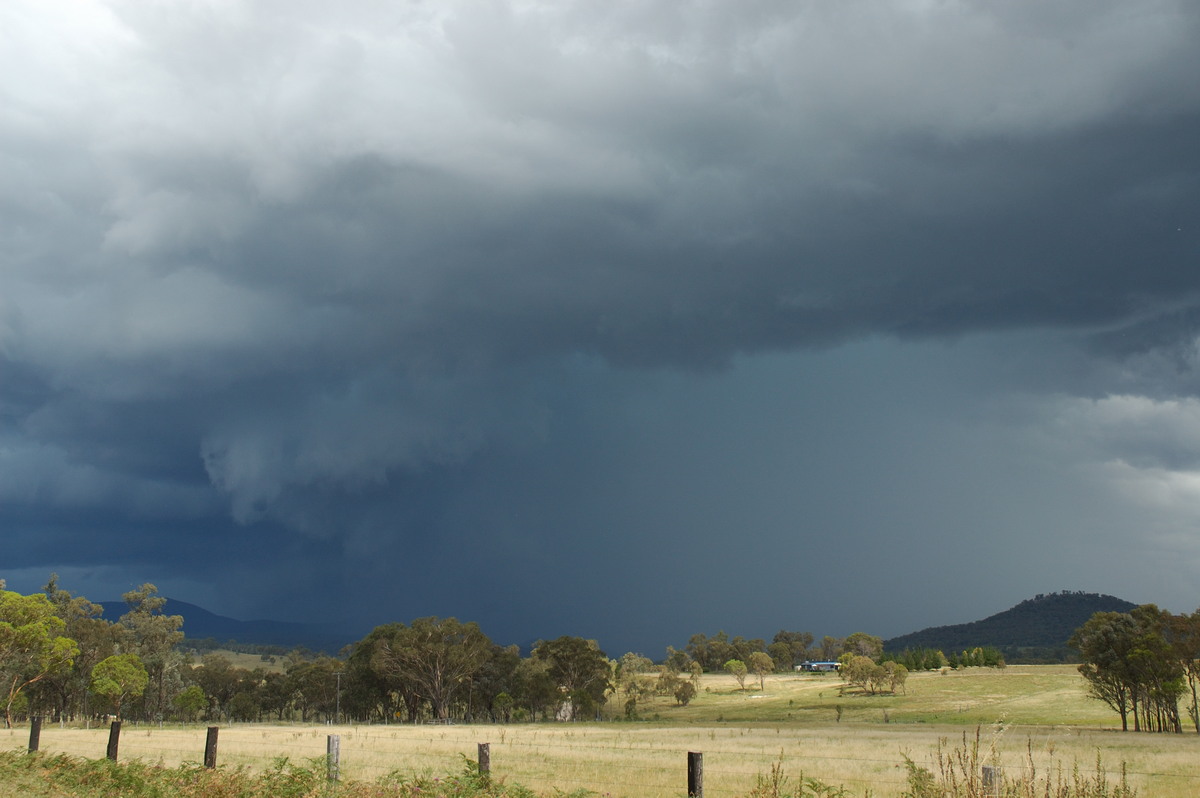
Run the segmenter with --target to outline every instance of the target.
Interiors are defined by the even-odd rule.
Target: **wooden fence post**
[[[688,752],[687,757],[688,781],[687,794],[689,798],[703,798],[703,757],[701,752]]]
[[[998,796],[1000,792],[1001,775],[998,767],[984,765],[982,768],[982,787],[985,796]]]
[[[122,721],[118,720],[113,720],[111,724],[106,756],[110,761],[117,761],[119,741]]]
[[[489,778],[490,774],[490,743],[478,743],[478,773],[485,779]]]
[[[30,732],[28,746],[28,752],[35,752],[39,750],[40,740],[40,735],[42,724],[42,717],[34,715],[30,719]]]
[[[215,726],[209,726],[207,732],[204,755],[204,767],[211,769],[216,768],[218,738],[218,734],[219,728]]]
[[[327,757],[328,779],[331,782],[338,782],[340,778],[340,735],[329,735],[327,739]]]

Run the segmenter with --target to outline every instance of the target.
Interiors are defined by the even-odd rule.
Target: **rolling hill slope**
[[[1038,595],[1002,612],[974,622],[929,628],[885,641],[885,650],[897,652],[906,649],[926,648],[939,649],[947,653],[989,646],[1001,650],[1008,662],[1053,662],[1072,661],[1076,654],[1065,645],[1072,633],[1097,611],[1127,612],[1137,605],[1111,595],[1077,592],[1061,592]]]

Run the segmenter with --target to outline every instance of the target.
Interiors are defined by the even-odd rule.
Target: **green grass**
[[[287,665],[287,660],[285,656],[273,655],[274,662],[262,659],[262,655],[249,653],[237,652],[225,649],[216,649],[211,651],[205,651],[191,655],[191,664],[196,667],[202,664],[203,657],[210,654],[225,658],[233,667],[252,671],[256,669],[261,669],[267,672],[285,673]]]
[[[969,725],[986,725],[1002,720],[1010,724],[1098,728],[1113,727],[1119,718],[1104,705],[1086,696],[1085,684],[1073,665],[1038,665],[1001,668],[970,668],[954,671],[912,673],[901,695],[868,695],[846,689],[836,674],[786,674],[767,677],[764,691],[747,679],[747,689],[741,692],[732,676],[706,675],[694,700],[686,707],[677,707],[671,698],[657,698],[638,706],[639,717],[671,723],[759,723],[786,724],[836,721],[841,706],[841,722],[876,723],[885,722]]]

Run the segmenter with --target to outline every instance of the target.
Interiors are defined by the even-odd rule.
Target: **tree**
[[[747,665],[750,671],[758,677],[760,682],[760,691],[765,690],[765,675],[774,671],[775,667],[774,662],[770,656],[764,652],[757,651],[750,654]]]
[[[610,686],[610,670],[607,657],[594,641],[572,636],[563,636],[547,642],[539,641],[532,652],[532,658],[547,662],[548,674],[553,681],[568,698],[571,708],[569,715],[573,719],[602,703]]]
[[[61,635],[66,623],[54,613],[54,606],[44,594],[25,596],[12,591],[0,590],[0,678],[7,692],[5,715],[6,728],[11,728],[13,706],[22,691],[53,674],[68,669],[79,651],[76,641]]]
[[[843,642],[843,648],[845,652],[867,657],[874,661],[878,661],[883,652],[883,642],[881,638],[861,632],[857,632],[847,636]]]
[[[209,720],[218,720],[228,716],[228,703],[236,693],[239,677],[238,673],[228,659],[219,654],[209,653],[202,657],[201,665],[192,669],[192,678],[202,689],[206,697],[209,710]]]
[[[545,716],[550,708],[561,702],[561,692],[550,672],[549,661],[532,656],[520,661],[514,673],[515,692],[513,696],[515,702],[520,709],[519,713],[514,711],[514,718],[519,719],[523,716],[532,719]]]
[[[1167,639],[1170,629],[1170,616],[1153,605],[1142,605],[1129,613],[1097,612],[1076,631],[1068,643],[1081,653],[1080,673],[1088,682],[1090,695],[1103,701],[1120,714],[1123,730],[1128,730],[1128,719],[1132,715],[1135,731],[1182,731],[1178,711],[1178,698],[1185,690],[1184,667]]]
[[[140,696],[145,690],[149,681],[147,671],[137,654],[128,653],[110,656],[97,664],[92,670],[90,690],[94,693],[104,697],[112,703],[117,719],[121,718],[121,708],[126,698]]]
[[[682,680],[678,672],[666,665],[659,666],[659,676],[654,686],[653,692],[663,695],[674,695],[679,684]]]
[[[689,681],[682,681],[675,687],[674,696],[679,706],[687,706],[696,694],[696,687]]]
[[[342,663],[330,657],[322,657],[315,660],[294,662],[287,670],[288,685],[301,713],[301,722],[307,722],[312,713],[323,714],[328,718],[334,714],[337,696],[337,682],[336,673],[342,669]]]
[[[172,703],[175,708],[186,721],[193,721],[208,704],[208,700],[200,686],[193,684],[186,688],[174,697]]]
[[[1079,668],[1081,675],[1087,680],[1089,694],[1107,704],[1120,714],[1123,732],[1128,730],[1128,715],[1133,696],[1133,683],[1128,656],[1133,647],[1137,628],[1132,617],[1125,613],[1109,612],[1097,612],[1081,626],[1069,640],[1069,645],[1078,650],[1083,661]]]
[[[649,680],[642,675],[650,672],[654,667],[653,661],[643,655],[632,652],[627,652],[618,661],[616,680],[619,689],[628,696],[640,695],[644,693],[645,683]],[[663,666],[665,670],[677,674],[678,670],[668,664]]]
[[[822,661],[834,661],[838,659],[843,652],[843,640],[827,635],[823,637],[819,646],[819,656]]]
[[[144,716],[148,719],[165,715],[175,692],[183,688],[179,676],[184,661],[175,648],[185,638],[181,629],[183,622],[182,616],[164,614],[163,609],[168,599],[159,595],[157,587],[150,583],[144,583],[134,590],[122,595],[129,609],[119,620],[146,668],[150,681],[143,698]]]
[[[808,659],[808,651],[814,640],[812,633],[781,630],[773,638],[772,643],[768,648],[768,652],[775,661],[780,670],[792,670],[794,666]]]
[[[70,667],[55,671],[29,688],[30,705],[51,710],[55,720],[65,717],[70,719],[86,713],[91,671],[98,662],[118,652],[121,627],[100,617],[103,611],[101,606],[82,597],[75,597],[69,592],[59,587],[57,574],[52,574],[42,591],[54,607],[54,614],[66,623],[61,635],[77,642],[79,652],[74,658]]]
[[[745,662],[749,662],[751,655],[756,652],[766,652],[766,645],[764,640],[760,638],[746,639],[740,636],[735,636],[729,645],[732,653],[732,658],[740,659]]]
[[[451,705],[456,698],[468,685],[473,676],[482,669],[491,653],[493,643],[474,622],[462,623],[454,618],[427,617],[415,620],[410,626],[396,625],[392,634],[378,641],[372,664],[378,672],[409,681],[415,685],[423,698],[429,701],[436,718],[443,720],[448,719]]]
[[[481,669],[473,677],[469,688],[468,705],[469,713],[473,714],[476,708],[494,721],[503,714],[511,718],[512,704],[506,708],[498,707],[497,702],[503,694],[512,703],[512,692],[516,690],[516,672],[521,660],[519,649],[516,645],[503,646],[493,643],[489,653]]]
[[[401,709],[413,708],[407,720],[414,723],[419,705],[414,686],[404,681],[395,672],[376,669],[374,661],[375,655],[384,640],[397,634],[402,624],[393,623],[376,627],[366,637],[354,644],[345,664],[347,687],[343,695],[342,706],[351,716],[365,720],[378,719],[386,722],[399,715]],[[285,696],[276,696],[276,700],[264,699],[264,706],[274,710],[281,721],[290,701],[290,692]],[[270,685],[266,690],[279,693],[278,685]],[[411,694],[412,700],[405,700]]]
[[[724,669],[732,675],[737,681],[739,685],[739,690],[745,691],[745,681],[748,671],[746,664],[740,660],[734,659],[730,659],[725,662]]]
[[[1187,710],[1197,732],[1200,733],[1200,609],[1189,615],[1174,616],[1170,619],[1169,638],[1174,656],[1182,666],[1188,689],[1190,693]]]
[[[228,704],[228,715],[232,720],[244,722],[253,722],[258,720],[262,710],[254,691],[238,691],[230,700]]]
[[[883,681],[884,669],[868,657],[847,651],[840,659],[839,675],[848,684],[874,694],[877,690],[877,685]]]
[[[882,664],[889,688],[890,692],[895,693],[898,688],[904,688],[909,672],[907,668],[902,664],[894,661],[890,661]]]
[[[773,642],[767,646],[767,653],[776,664],[776,668],[781,672],[792,671],[797,663],[804,661],[802,659],[798,661],[794,658],[791,647],[787,643],[781,642]]]
[[[275,714],[277,720],[282,721],[286,712],[291,708],[292,696],[291,686],[286,674],[275,672],[269,672],[264,675],[258,691],[260,705],[263,710]],[[352,685],[354,680],[350,680]]]
[[[1136,673],[1139,701],[1142,711],[1142,727],[1150,731],[1166,731],[1182,733],[1177,701],[1184,691],[1184,669],[1168,642],[1171,614],[1152,604],[1137,606],[1130,612],[1139,630],[1135,648],[1129,653]]]

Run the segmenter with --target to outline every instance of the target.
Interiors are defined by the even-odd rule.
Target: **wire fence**
[[[543,792],[586,790],[603,795],[660,798],[686,795],[689,785],[689,751],[703,756],[703,794],[715,798],[744,796],[776,766],[793,785],[805,777],[846,789],[851,795],[896,796],[907,786],[906,758],[935,770],[934,754],[946,736],[916,733],[897,736],[875,728],[786,730],[757,728],[687,729],[622,725],[406,726],[305,726],[236,724],[220,728],[216,741],[205,726],[169,727],[127,725],[120,729],[117,757],[171,766],[205,763],[206,747],[215,743],[215,765],[263,770],[283,762],[322,767],[328,762],[330,737],[338,739],[338,776],[347,780],[376,781],[385,777],[444,776],[459,772],[481,757],[480,743],[486,744],[486,763],[493,777]],[[1169,798],[1200,794],[1200,758],[1196,740],[1163,735],[1140,735],[1161,744],[1124,749],[1138,753],[1126,767],[1126,778],[1144,795]],[[1006,778],[1069,772],[1076,766],[1093,775],[1097,751],[1061,743],[1035,747],[1029,742],[998,750],[986,760],[999,766]],[[97,759],[106,755],[113,736],[109,728],[80,729],[46,726],[40,733],[40,750]],[[1119,778],[1122,759],[1104,760],[1109,777]],[[10,748],[21,747],[23,730],[8,730]]]

